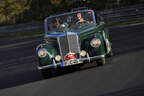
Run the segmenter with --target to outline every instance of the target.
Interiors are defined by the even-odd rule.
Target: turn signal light
[[[55,58],[55,59],[58,63],[61,59],[61,56],[57,55]]]

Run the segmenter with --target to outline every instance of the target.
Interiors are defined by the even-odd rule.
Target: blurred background
[[[120,8],[128,6],[135,5],[144,4],[144,0],[0,0],[0,26],[4,26],[7,25],[23,23],[27,22],[36,21],[40,21],[44,19],[46,17],[52,14],[54,14],[58,12],[62,12],[69,11],[73,8],[82,6],[86,6],[92,9],[97,10],[111,9],[116,8]]]

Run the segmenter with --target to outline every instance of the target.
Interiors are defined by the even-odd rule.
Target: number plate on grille
[[[65,61],[64,66],[75,65],[75,64],[79,64],[79,60],[76,59],[74,60]]]

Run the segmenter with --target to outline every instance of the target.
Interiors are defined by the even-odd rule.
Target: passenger
[[[57,29],[60,25],[60,23],[57,19],[54,25],[56,26]]]

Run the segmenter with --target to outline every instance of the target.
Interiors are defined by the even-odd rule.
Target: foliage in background
[[[80,6],[86,6],[95,10],[99,10],[113,8],[125,7],[126,6],[131,5],[144,3],[144,0],[0,0],[0,24],[13,24],[18,23],[29,22],[37,20],[42,20],[46,17],[52,14],[55,14],[59,12],[70,11],[72,8]],[[79,2],[80,1],[82,2]]]
[[[31,0],[1,0],[0,3],[0,23],[6,23],[15,24],[16,23],[16,19],[18,15],[22,13],[26,10],[30,9],[30,4]]]

